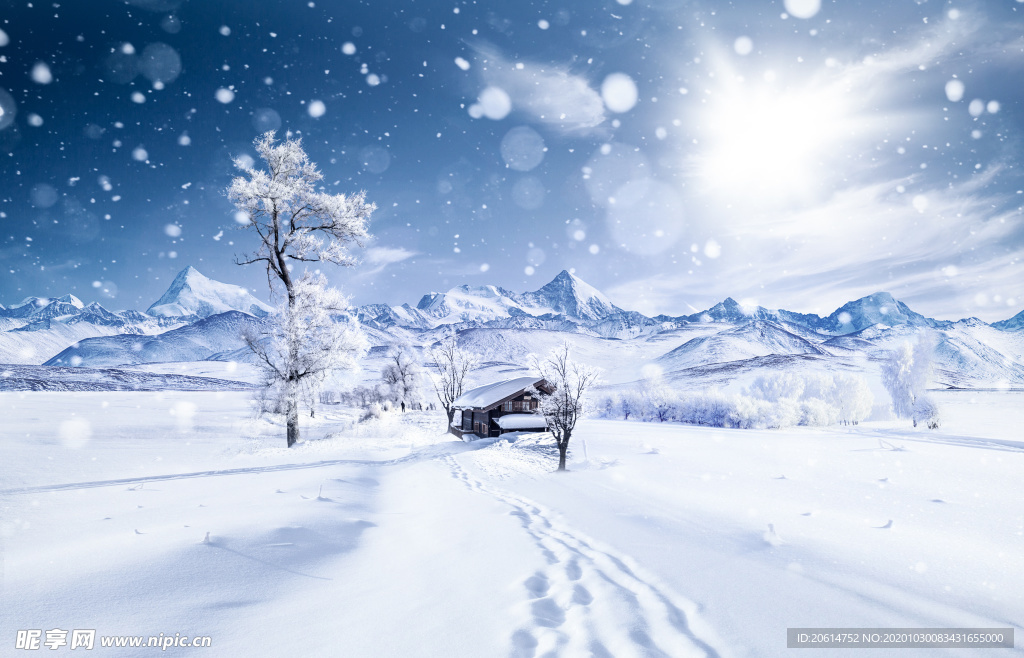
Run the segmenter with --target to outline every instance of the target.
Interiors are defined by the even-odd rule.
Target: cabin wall
[[[482,437],[488,437],[491,433],[491,416],[490,412],[480,412],[475,410],[472,413],[473,429],[475,433]]]

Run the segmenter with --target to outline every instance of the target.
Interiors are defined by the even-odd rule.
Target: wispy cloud
[[[988,321],[1003,319],[1019,308],[1019,274],[1024,258],[1024,223],[1017,209],[998,211],[1008,205],[1005,195],[985,191],[1001,169],[997,165],[960,184],[913,193],[897,193],[898,180],[846,188],[820,204],[798,211],[779,211],[754,218],[737,218],[719,225],[716,240],[722,245],[719,258],[698,257],[691,270],[633,280],[610,289],[607,294],[621,306],[647,313],[689,314],[693,308],[705,308],[728,296],[755,301],[764,306],[804,312],[829,313],[844,302],[884,289],[936,318],[953,319],[974,315]]]
[[[366,249],[362,252],[361,265],[356,270],[354,279],[363,282],[374,278],[388,267],[417,256],[420,253],[400,247],[392,247],[374,246]]]
[[[585,133],[591,131],[605,121],[605,108],[601,96],[582,75],[573,73],[568,65],[527,60],[523,59],[511,60],[493,46],[478,44],[473,47],[476,53],[476,67],[484,84],[505,90],[512,102],[513,110],[529,114],[536,120],[550,127],[568,133]]]
[[[828,148],[808,149],[814,164],[811,175],[790,180],[784,177],[806,173],[774,156],[794,149],[788,142],[752,155],[767,155],[781,178],[806,191],[772,200],[751,184],[689,194],[688,229],[700,243],[711,237],[722,247],[717,259],[688,254],[674,271],[623,283],[609,291],[612,298],[646,306],[649,312],[687,313],[694,306],[705,308],[728,296],[797,311],[828,313],[847,301],[885,289],[932,317],[952,319],[974,315],[990,322],[1018,312],[1024,300],[1019,274],[1024,258],[1024,220],[1014,185],[1016,156],[998,141],[975,141],[968,163],[955,162],[950,142],[967,138],[970,129],[950,121],[944,90],[949,63],[963,61],[965,74],[1024,52],[1022,38],[976,13],[967,12],[922,26],[884,45],[867,42],[849,46],[848,56],[837,55],[804,79],[761,87],[809,101],[833,93],[840,111],[827,127]],[[739,100],[761,83],[739,82],[728,56],[719,57],[720,94],[737,90]],[[696,150],[689,155],[687,176],[699,179],[707,154]],[[736,157],[727,158],[731,172],[752,152],[744,141]],[[934,83],[933,95],[923,98],[900,91]],[[713,149],[718,144],[705,138],[702,149]]]
[[[403,248],[383,247],[369,247],[364,253],[364,261],[369,264],[374,265],[387,265],[399,262],[414,257],[418,253]]]

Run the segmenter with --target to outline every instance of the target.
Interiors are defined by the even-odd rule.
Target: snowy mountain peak
[[[744,323],[756,318],[778,320],[777,313],[769,311],[757,305],[745,304],[738,302],[732,297],[727,297],[726,299],[705,311],[682,317],[680,319],[692,322],[717,322]]]
[[[903,325],[936,327],[936,322],[913,311],[902,302],[898,301],[889,292],[877,292],[846,304],[838,309],[825,319],[826,328],[832,331],[845,334],[861,330],[877,324],[889,326]]]
[[[1024,311],[1022,311],[1011,318],[993,323],[992,326],[998,329],[1006,331],[1011,331],[1024,330]]]
[[[556,313],[584,320],[597,320],[623,311],[611,303],[605,295],[589,284],[563,269],[553,280],[536,291],[523,295],[524,301],[531,306],[550,308]]]
[[[75,307],[82,310],[85,306],[83,302],[75,296],[71,294],[67,294],[55,300],[57,302],[68,304]]]
[[[9,307],[8,310],[12,311],[16,309],[21,309],[25,310],[32,309],[27,312],[31,312],[37,309],[45,307],[53,301],[51,298],[43,297],[36,297],[27,297],[20,302]]]
[[[149,315],[168,317],[196,316],[203,318],[233,310],[238,310],[261,318],[273,312],[273,308],[255,298],[243,287],[219,282],[209,279],[193,267],[189,265],[177,275],[164,295],[147,310]]]

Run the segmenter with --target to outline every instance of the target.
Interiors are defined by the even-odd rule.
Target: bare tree
[[[568,445],[578,420],[588,412],[588,392],[599,380],[599,369],[572,360],[568,343],[563,343],[562,347],[555,350],[544,359],[534,362],[534,367],[547,382],[556,389],[551,395],[540,395],[539,412],[545,417],[549,430],[556,441],[559,453],[558,471],[566,471],[566,457]]]
[[[282,287],[287,301],[282,313],[290,317],[298,316],[297,309],[301,302],[292,269],[296,263],[325,262],[348,266],[356,263],[346,248],[350,242],[359,245],[368,238],[367,223],[376,206],[366,202],[364,191],[350,196],[322,192],[316,186],[324,177],[301,147],[301,140],[288,139],[278,145],[275,141],[275,133],[271,131],[254,140],[255,149],[267,165],[267,171],[254,169],[239,158],[235,163],[245,174],[234,179],[227,190],[228,197],[248,221],[241,229],[254,232],[260,241],[255,250],[235,259],[238,264],[264,263],[271,292],[279,293]],[[302,332],[285,332],[279,335],[287,341],[283,372],[279,373],[281,385],[287,389],[287,442],[290,447],[299,439],[298,415],[300,371],[296,369],[304,361],[303,353],[307,348]],[[294,322],[286,319],[284,327]]]
[[[441,340],[439,344],[428,348],[427,352],[429,361],[428,365],[432,372],[431,380],[438,399],[446,414],[448,422],[448,433],[452,432],[452,424],[455,410],[452,403],[463,394],[466,375],[479,363],[479,358],[459,345],[456,333],[452,332]]]

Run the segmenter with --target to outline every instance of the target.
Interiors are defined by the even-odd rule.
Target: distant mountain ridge
[[[28,297],[11,306],[0,305],[0,363],[21,364],[40,364],[83,340],[109,337],[116,341],[119,336],[155,336],[223,313],[238,312],[257,318],[267,316],[274,309],[252,296],[244,287],[213,281],[190,266],[179,272],[165,293],[145,313],[135,310],[111,311],[96,302],[85,305],[79,298],[70,294],[59,297]]]
[[[351,309],[378,351],[399,340],[426,346],[453,329],[489,360],[521,367],[528,354],[565,340],[618,354],[616,367],[650,364],[672,381],[685,382],[691,377],[727,378],[762,370],[808,366],[857,370],[875,364],[903,340],[915,341],[922,331],[934,332],[936,381],[955,386],[1024,386],[1024,312],[992,326],[972,317],[954,322],[929,319],[883,291],[847,303],[825,317],[742,304],[730,297],[703,311],[686,316],[648,316],[616,306],[604,294],[567,270],[536,290],[521,293],[494,286],[463,286],[423,295],[416,306],[371,304]],[[148,310],[168,313],[159,317],[137,311],[112,312],[95,303],[86,305],[72,295],[54,299],[30,297],[13,306],[0,309],[0,362],[59,367],[113,367],[129,364],[210,360],[244,361],[251,358],[240,336],[244,328],[262,322],[269,308],[240,287],[212,281],[190,267],[180,272],[165,294]]]
[[[928,318],[914,311],[887,292],[877,292],[845,304],[826,317],[811,314],[743,305],[730,297],[704,311],[684,316],[661,315],[650,317],[617,307],[601,292],[570,272],[563,270],[552,281],[533,292],[517,293],[494,285],[476,286],[461,285],[444,292],[432,292],[422,296],[415,308],[405,304],[399,307],[377,304],[361,306],[357,310],[360,321],[369,326],[384,329],[397,326],[409,329],[423,329],[446,325],[464,325],[468,327],[545,328],[558,330],[568,324],[582,332],[607,337],[626,337],[663,330],[667,327],[693,323],[719,322],[736,324],[760,320],[802,327],[813,331],[838,336],[853,334],[875,325],[944,328],[954,323]],[[1024,329],[1024,311],[1013,318],[990,325],[1003,330]]]

